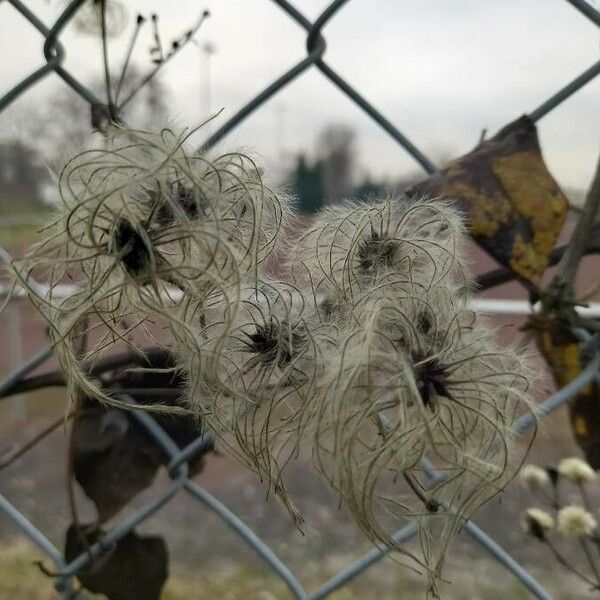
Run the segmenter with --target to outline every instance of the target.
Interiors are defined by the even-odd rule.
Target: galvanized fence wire
[[[151,415],[144,411],[132,408],[132,414],[169,457],[168,471],[171,481],[162,491],[107,532],[84,552],[67,564],[63,555],[29,519],[4,497],[0,494],[0,511],[29,538],[53,563],[57,573],[53,583],[63,599],[83,596],[73,588],[73,577],[135,527],[153,515],[179,493],[187,493],[207,509],[213,512],[246,543],[249,547],[287,586],[297,600],[321,600],[362,573],[390,552],[389,548],[374,548],[345,568],[313,592],[308,592],[284,562],[242,520],[199,484],[189,478],[187,462],[211,442],[209,433],[200,437],[181,450]],[[322,32],[326,25],[349,0],[333,0],[313,23],[287,0],[271,0],[307,33],[306,56],[257,94],[203,144],[203,148],[211,148],[269,99],[311,67],[315,67],[335,86],[379,125],[429,174],[436,170],[434,163],[408,138],[324,60],[327,44]],[[43,50],[45,63],[0,98],[0,112],[38,82],[54,72],[94,108],[103,107],[103,102],[71,73],[63,67],[66,51],[59,39],[61,33],[86,0],[72,0],[51,27],[47,27],[21,0],[7,0],[44,38]],[[498,544],[472,521],[466,521],[463,528],[480,546],[516,577],[538,599],[549,600],[553,596]],[[588,359],[587,365],[579,376],[540,405],[537,417],[542,417],[562,406],[590,381],[600,377],[600,336],[582,341],[581,347]],[[533,110],[528,113],[533,122],[539,120],[600,74],[600,61],[597,61]],[[4,393],[45,362],[52,354],[52,348],[48,346],[37,353],[0,383],[0,392]],[[600,27],[600,12],[584,0],[565,0],[595,25]],[[413,521],[393,535],[398,543],[406,542],[418,532],[418,526]],[[431,486],[445,479],[428,461],[424,460],[422,465]],[[516,424],[516,433],[520,434],[535,424],[535,417],[528,415]],[[0,262],[10,262],[10,256],[0,248]],[[134,403],[130,397],[123,396],[124,401]]]

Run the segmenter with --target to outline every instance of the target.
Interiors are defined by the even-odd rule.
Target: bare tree
[[[31,107],[26,119],[22,119],[19,127],[21,139],[36,148],[46,165],[53,171],[61,168],[66,158],[84,144],[94,130],[90,105],[69,88],[62,86],[49,100]],[[160,77],[156,76],[145,85],[134,102],[123,111],[123,121],[129,126],[150,129],[167,114],[169,90]],[[122,85],[125,94],[135,88],[142,76],[138,68],[130,67]],[[99,79],[89,86],[100,96],[105,82]]]
[[[33,144],[15,138],[0,142],[0,215],[9,214],[15,212],[24,212],[37,211],[41,206],[42,187],[47,181],[47,173],[43,166],[43,161],[38,150]],[[18,203],[14,202],[18,197]]]

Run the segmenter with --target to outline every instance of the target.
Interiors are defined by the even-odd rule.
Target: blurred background
[[[475,147],[485,131],[490,136],[508,122],[532,110],[599,57],[600,39],[597,28],[562,0],[354,0],[326,26],[327,61],[439,166]],[[305,55],[306,33],[268,0],[161,1],[122,0],[108,3],[110,67],[119,74],[140,13],[145,17],[123,86],[125,95],[153,68],[157,45],[150,22],[154,13],[164,49],[185,34],[207,8],[211,13],[187,46],[176,53],[136,98],[124,115],[127,124],[145,128],[163,122],[190,128],[215,117],[193,135],[198,146],[254,96]],[[315,69],[310,69],[256,111],[219,144],[218,149],[248,148],[263,158],[268,179],[295,192],[299,210],[308,214],[333,201],[392,194],[425,177],[421,167],[397,144]],[[90,106],[56,76],[44,78],[0,114],[0,245],[16,256],[32,243],[57,199],[53,181],[63,162],[91,135]],[[309,468],[300,463],[293,468],[292,486],[307,521],[300,533],[254,475],[224,456],[210,455],[198,480],[242,518],[288,563],[310,590],[370,547]],[[288,598],[286,590],[221,522],[182,495],[142,526],[141,532],[165,536],[171,556],[171,574],[164,598]],[[545,162],[575,208],[580,205],[593,174],[600,144],[600,78],[596,78],[537,124]],[[0,490],[60,547],[70,518],[66,489],[67,428],[62,426],[22,459],[0,472]],[[518,525],[518,513],[529,501],[516,484],[479,514],[476,520],[562,599],[594,597],[578,580],[557,572],[549,556],[525,539]],[[447,598],[528,598],[526,590],[461,534],[449,558]],[[40,557],[7,520],[0,516],[0,600],[55,598],[50,580],[31,563]],[[43,63],[42,37],[7,1],[0,4],[0,96]],[[0,456],[29,438],[64,409],[64,390],[56,388],[1,401],[0,408]],[[103,98],[102,50],[92,1],[61,35],[68,69]],[[0,315],[0,371],[4,376],[46,343],[45,327],[24,300],[10,303]],[[424,579],[389,558],[367,572],[333,598],[424,598]],[[544,422],[531,456],[543,464],[577,452],[564,409]],[[67,5],[60,0],[28,0],[26,5],[49,25]],[[519,335],[523,317],[508,315],[493,318],[507,340]],[[485,294],[496,298],[526,299],[525,289],[513,282]],[[586,257],[579,276],[582,288],[598,275],[600,260]],[[476,273],[498,266],[473,244],[470,259]],[[297,7],[312,21],[326,7],[326,1],[298,0]],[[162,472],[152,487],[135,500],[131,508],[140,505],[168,481]],[[90,502],[78,490],[77,498],[84,520],[93,514]],[[543,377],[536,395],[543,400],[554,388],[549,376]],[[569,239],[570,221],[561,239]]]

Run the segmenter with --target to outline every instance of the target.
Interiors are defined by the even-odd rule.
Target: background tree
[[[298,199],[298,208],[301,213],[312,213],[316,212],[323,206],[324,198],[322,165],[318,160],[311,165],[304,154],[300,154],[290,176],[291,182]]]
[[[322,165],[323,183],[325,202],[335,202],[351,196],[354,185],[354,174],[356,166],[355,130],[349,126],[342,124],[332,124],[325,127],[319,135],[317,145],[317,156]]]
[[[66,86],[60,86],[49,102],[33,105],[27,112],[27,118],[19,118],[17,126],[13,128],[15,133],[0,143],[0,214],[11,214],[43,210],[45,205],[52,201],[51,173],[58,174],[66,159],[85,143],[93,133],[91,111],[88,103]],[[163,120],[167,112],[169,90],[158,75],[148,82],[123,114],[123,119],[128,125],[150,130]],[[123,84],[124,93],[134,88],[142,77],[138,69],[131,67]],[[89,86],[101,96],[103,88],[103,81],[97,80]]]
[[[48,181],[48,174],[43,164],[43,160],[39,151],[30,143],[14,138],[0,143],[0,214],[10,213],[10,200],[17,197],[19,201],[17,208],[19,212],[29,212],[40,209],[42,205],[43,186]]]

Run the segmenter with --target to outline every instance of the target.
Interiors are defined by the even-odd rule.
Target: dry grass
[[[20,248],[26,246],[37,239],[39,227],[41,226],[33,224],[17,224],[15,225],[0,225],[0,243],[3,245],[18,245]]]
[[[281,581],[256,565],[224,563],[203,564],[201,568],[191,571],[174,565],[161,600],[180,600],[217,598],[224,600],[291,600],[292,596]],[[526,600],[531,597],[525,588],[499,567],[488,560],[481,558],[474,561],[450,560],[448,571],[452,583],[443,586],[443,597],[448,600],[469,598],[491,600]],[[56,600],[59,596],[53,591],[52,584],[32,562],[44,558],[27,541],[18,541],[4,546],[0,556],[0,600]],[[417,575],[411,574],[389,561],[380,564],[341,590],[329,596],[329,600],[357,600],[361,599],[396,600],[425,600],[424,582]],[[308,562],[301,579],[308,589],[312,590],[347,563],[347,558],[339,556],[320,562]],[[582,600],[595,597],[580,588],[575,588],[569,579],[546,571],[542,578],[556,600]],[[104,595],[87,595],[91,599],[102,599]]]

